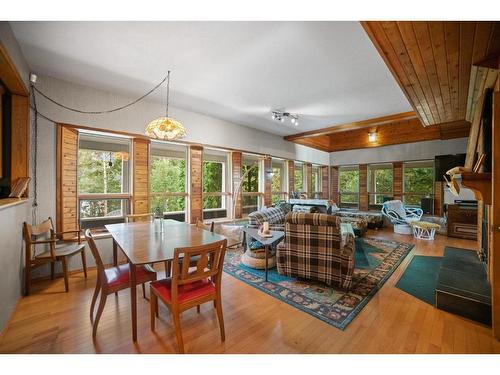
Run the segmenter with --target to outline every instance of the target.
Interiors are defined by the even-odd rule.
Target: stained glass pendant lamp
[[[147,126],[145,132],[146,135],[152,138],[170,141],[177,139],[182,138],[186,136],[186,132],[182,124],[178,121],[174,119],[169,117],[168,113],[169,105],[169,91],[170,75],[170,71],[168,71],[167,80],[167,92],[166,111],[166,115],[155,119],[150,122]]]

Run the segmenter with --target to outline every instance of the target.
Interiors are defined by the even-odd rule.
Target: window
[[[368,166],[368,182],[369,206],[373,209],[380,209],[385,197],[392,198],[393,184],[393,167],[391,163],[386,164],[373,164]]]
[[[320,167],[318,166],[314,166],[313,164],[312,169],[312,182],[311,184],[312,190],[310,193],[310,197],[313,198],[319,199],[321,196],[321,174]]]
[[[155,213],[161,212],[165,218],[181,221],[185,221],[186,217],[186,168],[187,150],[185,146],[163,143],[165,142],[151,142],[150,171],[150,203],[151,211]]]
[[[263,193],[261,192],[260,174],[262,161],[260,161],[258,157],[254,155],[244,154],[242,161],[242,176],[244,176],[241,187],[242,197],[242,214],[248,214],[259,209],[261,205]]]
[[[303,165],[304,164],[295,162],[294,167],[294,191],[299,193],[303,192]]]
[[[286,177],[284,161],[280,159],[276,159],[272,158],[272,181],[271,185],[272,199],[272,203],[273,205],[277,203],[282,200],[286,200],[288,195],[286,191]]]
[[[340,205],[341,207],[356,208],[358,207],[359,197],[359,170],[358,166],[341,166],[339,169],[339,185]]]
[[[428,160],[424,161],[405,162],[403,165],[403,200],[405,204],[420,206],[422,197],[433,197],[434,185],[434,160]]]
[[[203,176],[203,219],[223,218],[228,217],[228,195],[226,192],[230,189],[227,185],[229,179],[227,175],[229,171],[227,167],[228,163],[228,152],[212,149],[204,149]]]
[[[82,229],[91,228],[101,228],[106,224],[123,222],[125,215],[129,212],[130,200],[129,188],[130,184],[129,158],[130,146],[130,140],[126,138],[81,133],[79,137],[78,162],[78,196],[80,225]]]

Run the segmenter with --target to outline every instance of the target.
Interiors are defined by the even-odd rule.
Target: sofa
[[[384,223],[383,216],[381,212],[373,211],[364,211],[345,209],[339,209],[332,211],[332,214],[339,217],[352,218],[359,218],[365,220],[369,229],[378,229],[383,227]]]
[[[276,261],[278,273],[285,276],[322,282],[328,285],[347,289],[351,289],[355,258],[355,244],[352,232],[342,233],[340,219],[332,215],[316,213],[309,213],[291,212],[286,215],[284,224],[285,238],[276,248]]]
[[[287,203],[283,203],[278,205],[275,207],[265,208],[259,211],[254,211],[248,215],[248,227],[257,228],[261,226],[264,222],[268,222],[270,230],[277,230],[284,231],[285,215],[291,210],[291,206]]]

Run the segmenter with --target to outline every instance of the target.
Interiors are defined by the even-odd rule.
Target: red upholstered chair
[[[103,311],[108,295],[130,287],[129,270],[129,264],[123,264],[118,266],[114,266],[110,268],[105,268],[91,232],[88,228],[85,233],[85,236],[97,265],[97,281],[96,286],[92,300],[90,311],[90,318],[93,323],[93,338],[95,338],[99,321]],[[144,284],[147,282],[157,280],[156,273],[152,267],[148,265],[136,267],[137,280],[137,284],[142,284],[143,292],[145,298],[145,288]],[[100,291],[100,300],[95,319],[93,314],[95,305]]]
[[[207,302],[213,301],[216,309],[219,322],[221,338],[224,342],[225,336],[221,297],[221,280],[225,253],[228,240],[223,240],[208,245],[186,248],[177,248],[174,253],[172,277],[150,283],[151,330],[155,330],[155,320],[158,313],[158,298],[170,309],[174,323],[180,353],[184,353],[184,349],[180,319],[180,314],[184,311]],[[196,258],[196,263],[193,267],[192,260]]]

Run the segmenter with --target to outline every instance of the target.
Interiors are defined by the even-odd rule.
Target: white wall
[[[29,201],[22,204],[6,208],[0,209],[0,313],[0,333],[3,329],[13,311],[21,294],[23,263],[22,234],[22,223],[29,220],[30,216],[30,203]],[[16,41],[8,23],[6,22],[0,22],[0,42],[6,50],[24,81],[28,82],[29,69],[27,64]]]
[[[336,165],[363,164],[412,160],[434,159],[435,155],[441,155],[462,153],[466,153],[467,138],[459,138],[448,140],[438,140],[412,143],[372,148],[360,149],[334,152],[330,153],[330,165]]]

